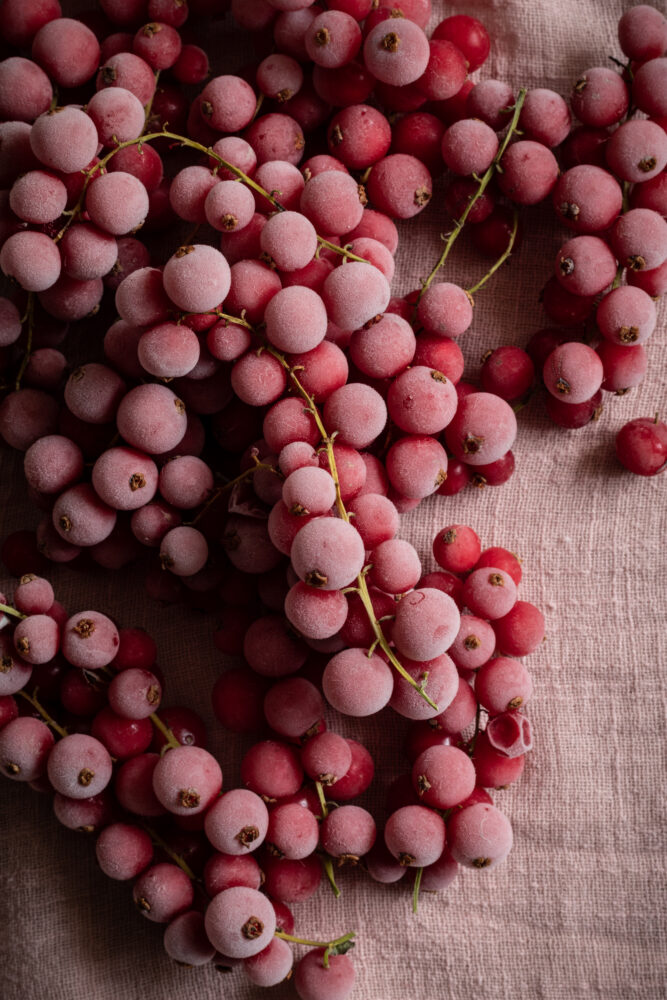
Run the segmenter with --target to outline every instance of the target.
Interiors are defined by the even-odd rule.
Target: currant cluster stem
[[[485,173],[478,181],[477,189],[468,202],[461,216],[454,223],[454,227],[447,237],[444,248],[438,261],[428,276],[422,283],[418,301],[429,286],[445,262],[464,226],[469,214],[473,207],[482,195],[500,167],[500,162],[510,141],[517,130],[520,115],[527,91],[525,88],[521,88],[518,93],[509,127],[493,161]],[[488,276],[496,269],[495,266]]]
[[[36,694],[30,695],[24,690],[18,690],[15,695],[21,697],[32,705],[40,715],[46,724],[52,728],[61,737],[65,737],[69,735],[68,731],[57,723],[50,715],[37,699]]]
[[[352,522],[342,499],[334,452],[335,435],[328,435],[314,400],[302,385],[295,371],[282,354],[270,346],[264,347],[285,369],[296,390],[300,394],[313,418],[326,450],[330,473],[335,484],[336,496],[336,506],[340,517],[348,523]],[[377,619],[366,581],[366,572],[364,568],[356,579],[356,590],[362,602],[375,636],[374,645],[380,646],[392,665],[397,671],[436,712],[439,707],[429,696],[421,685],[414,680],[399,661],[389,644]]]
[[[489,270],[477,283],[466,290],[467,294],[471,296],[477,292],[483,286],[511,255],[515,243],[518,230],[518,220],[519,222],[518,212],[515,207],[513,211],[513,225],[507,247]]]
[[[33,337],[34,331],[34,316],[35,296],[34,292],[29,292],[27,296],[26,310],[24,315],[21,320],[22,324],[27,324],[27,335],[26,346],[16,378],[15,383],[15,390],[18,391],[32,352]]]
[[[329,957],[331,953],[338,954],[342,954],[352,946],[352,939],[356,936],[356,932],[350,932],[330,942],[325,942],[308,939],[299,938],[282,931],[276,931],[275,936],[292,943],[304,945],[310,947],[324,948],[323,963],[325,968],[329,968]],[[348,948],[343,947],[348,944]]]
[[[0,603],[0,612],[11,616],[21,620],[25,619],[27,616],[21,613],[14,608],[5,604]]]
[[[241,170],[215,153],[213,149],[185,136],[164,130],[145,134],[136,138],[119,143],[115,146],[96,164],[86,171],[85,181],[79,198],[76,204],[63,227],[54,239],[56,243],[60,241],[69,227],[82,211],[88,186],[97,174],[101,173],[112,158],[123,149],[159,139],[170,139],[182,146],[195,150],[214,160],[218,168],[223,167],[230,172],[240,181],[264,198],[278,211],[285,211],[284,207],[274,196]],[[364,259],[318,235],[318,244],[350,260],[367,263]]]

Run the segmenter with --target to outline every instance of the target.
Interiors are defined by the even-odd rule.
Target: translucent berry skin
[[[505,860],[511,849],[513,841],[512,829],[508,819],[495,806],[484,803],[478,803],[453,814],[447,827],[449,849],[452,855],[459,864],[473,868],[490,868]]]
[[[458,14],[446,18],[437,25],[432,34],[432,39],[445,39],[457,46],[463,54],[468,64],[468,69],[471,74],[482,65],[488,57],[490,50],[490,37],[485,27],[477,18],[463,14]]]
[[[412,770],[412,781],[422,803],[437,809],[450,809],[464,801],[472,792],[475,786],[475,769],[469,756],[461,750],[452,746],[433,746],[423,751],[414,762]]]
[[[261,871],[256,859],[250,854],[240,855],[228,855],[215,852],[206,863],[203,874],[206,890],[211,897],[224,890],[236,885],[259,889],[262,881]]]
[[[424,867],[435,862],[441,855],[445,845],[446,830],[444,822],[438,814],[425,806],[417,805],[407,805],[393,812],[387,821],[384,832],[385,843],[391,854],[405,867]]]
[[[20,716],[7,723],[0,731],[0,773],[13,780],[27,782],[36,780],[46,773],[47,760],[55,742],[53,734],[43,722],[30,716]]]
[[[211,754],[199,747],[193,746],[182,746],[171,750],[161,758],[153,773],[153,789],[158,799],[169,812],[181,816],[191,816],[204,811],[219,794],[222,786],[222,772],[218,763]]]
[[[615,442],[616,455],[623,466],[636,475],[647,476],[657,475],[667,467],[667,425],[656,418],[638,418],[625,424],[617,434]]]
[[[181,913],[186,911],[193,905],[194,891],[191,881],[182,869],[174,864],[161,863],[148,868],[139,878],[133,888],[133,898],[138,911],[149,920],[160,923],[168,923]]]
[[[571,99],[572,108],[576,116],[583,124],[595,127],[605,127],[620,121],[627,110],[629,101],[627,87],[618,72],[604,67],[595,67],[582,74],[575,84]]]
[[[578,296],[595,296],[612,283],[616,273],[616,261],[609,247],[600,238],[593,236],[580,236],[567,241],[561,248],[557,256],[555,266],[555,275],[562,287]]]
[[[603,391],[621,394],[641,383],[645,377],[648,365],[648,359],[646,350],[642,344],[628,346],[602,341],[598,346],[596,350],[603,364],[604,378],[601,387]]]
[[[324,968],[323,961],[324,949],[315,949],[306,953],[296,965],[294,976],[294,985],[300,1000],[347,1000],[354,988],[355,976],[354,965],[348,955],[331,955],[329,962],[329,968]]]
[[[582,403],[592,397],[601,386],[603,378],[603,367],[599,356],[587,345],[572,341],[556,348],[548,357],[543,370],[543,377],[546,388],[555,398],[570,404]]]

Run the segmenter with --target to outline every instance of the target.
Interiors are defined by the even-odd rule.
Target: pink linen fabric
[[[505,545],[524,559],[520,597],[535,602],[547,615],[546,643],[527,661],[536,689],[529,711],[536,742],[519,785],[494,794],[495,803],[511,818],[516,844],[506,863],[490,872],[463,871],[445,894],[422,893],[418,915],[412,915],[409,877],[392,887],[376,886],[360,871],[341,871],[342,897],[336,902],[324,884],[314,899],[294,908],[297,934],[322,939],[357,931],[355,1000],[657,1000],[665,995],[664,847],[664,672],[667,661],[666,476],[647,480],[624,473],[613,457],[614,434],[626,420],[667,410],[664,301],[657,330],[647,347],[650,368],[644,384],[623,398],[607,397],[600,422],[569,432],[553,426],[544,414],[539,391],[518,417],[517,472],[505,487],[430,499],[401,520],[401,534],[416,546],[427,569],[434,568],[429,546],[437,529],[451,523],[471,523],[486,545]],[[137,1000],[294,998],[289,982],[264,995],[237,972],[177,968],[162,951],[162,930],[134,912],[129,886],[108,880],[96,865],[92,841],[59,826],[46,797],[7,781],[0,786],[0,996],[5,1000]],[[493,36],[492,56],[476,77],[508,79],[514,86],[549,86],[565,96],[580,73],[620,53],[616,35],[617,17],[631,5],[613,0],[508,0],[452,4],[435,0],[432,25],[453,12],[480,16]],[[156,636],[170,703],[182,701],[205,715],[211,747],[222,763],[227,789],[239,782],[239,761],[248,743],[224,732],[211,714],[209,691],[222,666],[211,639],[213,619],[148,603],[136,570],[103,575],[53,568],[56,597],[72,612],[93,606],[112,614],[121,624],[145,626]],[[503,343],[524,344],[533,331],[548,324],[537,300],[564,234],[548,206],[523,211],[525,238],[519,253],[477,294],[473,326],[461,339],[469,377],[476,375],[483,351]],[[438,186],[432,203],[418,220],[402,225],[394,295],[414,289],[436,260],[447,223]],[[401,751],[405,723],[388,713],[366,723],[343,719],[330,712],[330,727],[366,742],[377,763],[377,778],[366,800],[381,813],[385,789],[406,764]],[[0,522],[3,534],[38,521],[26,500],[19,454],[0,450]],[[447,279],[473,285],[488,267],[469,250],[464,233],[442,275]],[[12,592],[13,582],[0,576],[0,589]]]

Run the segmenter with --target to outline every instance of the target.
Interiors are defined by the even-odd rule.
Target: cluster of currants
[[[415,868],[414,893],[446,889],[462,866],[486,869],[505,859],[512,846],[512,826],[485,789],[505,787],[519,777],[532,742],[530,723],[521,710],[532,695],[532,679],[519,659],[535,650],[544,637],[544,619],[536,606],[516,598],[522,569],[516,556],[499,547],[483,550],[476,532],[464,525],[450,525],[437,533],[432,550],[441,569],[412,582],[419,585],[399,599],[373,586],[370,599],[395,608],[395,614],[382,616],[387,637],[367,648],[373,631],[361,612],[359,591],[340,597],[348,608],[348,647],[330,657],[314,657],[298,677],[309,650],[299,636],[282,628],[276,615],[262,616],[246,630],[243,640],[244,665],[224,672],[213,689],[213,710],[225,729],[264,737],[247,751],[241,763],[242,787],[222,793],[222,771],[207,749],[202,719],[182,706],[161,707],[165,683],[152,637],[138,629],[118,629],[107,616],[91,609],[68,616],[47,579],[29,573],[19,580],[10,606],[2,595],[0,643],[0,772],[52,795],[55,815],[68,828],[95,834],[98,863],[110,878],[133,881],[134,904],[147,919],[167,925],[164,946],[174,960],[190,965],[241,966],[253,983],[269,987],[287,977],[293,965],[292,943],[314,946],[297,964],[294,979],[301,1000],[323,1000],[335,985],[342,999],[353,989],[354,969],[347,955],[353,933],[326,943],[295,937],[290,906],[314,895],[324,871],[338,894],[332,865],[361,865],[379,883],[394,882]],[[333,709],[356,718],[374,714],[388,704],[411,723],[405,746],[413,771],[396,779],[389,791],[383,837],[368,809],[347,803],[370,788],[374,762],[365,746],[327,729],[325,699]],[[304,600],[308,587],[296,583],[285,605],[289,618],[308,635],[310,623],[328,619]],[[401,654],[404,677],[394,677],[392,649]],[[339,591],[313,590],[322,597]]]
[[[582,124],[572,132],[564,147],[564,170],[552,191],[553,206],[560,222],[576,234],[559,249],[554,274],[543,291],[544,311],[560,326],[539,331],[528,344],[528,354],[542,375],[548,394],[546,405],[548,415],[566,429],[582,427],[601,412],[603,391],[622,395],[643,380],[647,369],[645,343],[656,328],[656,301],[667,289],[667,172],[667,57],[667,21],[659,10],[643,4],[624,12],[618,24],[619,43],[628,63],[618,70],[593,66],[575,83],[571,100],[573,112]],[[653,475],[663,470],[667,453],[667,426],[657,420],[643,419],[626,424],[617,437],[617,456],[628,469],[642,475]],[[587,344],[572,337],[579,327],[586,330]]]
[[[149,634],[137,629],[117,629],[109,617],[90,609],[68,617],[46,579],[29,574],[20,579],[14,594],[14,608],[3,604],[5,628],[0,633],[0,773],[53,796],[54,815],[65,827],[96,836],[96,855],[102,871],[113,879],[132,880],[134,905],[148,919],[166,926],[163,947],[176,962],[190,966],[214,962],[219,969],[241,966],[252,983],[270,987],[290,974],[293,961],[291,942],[316,946],[296,963],[294,980],[299,997],[309,1000],[326,997],[332,983],[340,984],[341,997],[349,995],[355,971],[345,953],[352,945],[353,933],[331,942],[315,942],[294,937],[294,919],[284,900],[295,901],[310,894],[296,869],[272,875],[268,862],[261,869],[250,853],[268,837],[275,857],[282,857],[277,844],[292,844],[298,858],[311,854],[320,839],[317,818],[297,797],[269,813],[262,797],[247,788],[221,794],[222,774],[218,761],[205,749],[206,735],[200,716],[181,706],[161,707],[164,679],[155,661],[156,646]],[[313,858],[317,878],[310,873],[311,893],[319,881],[320,863]],[[268,773],[275,775],[280,763],[276,757]]]
[[[242,76],[215,76],[192,103],[184,126],[196,139],[167,131],[167,111],[149,133],[156,111],[155,73],[179,73],[181,4],[161,4],[169,19],[98,40],[87,24],[55,16],[33,34],[32,61],[16,55],[0,63],[4,115],[0,166],[9,188],[0,265],[22,288],[27,331],[14,390],[0,403],[0,432],[8,444],[25,451],[25,472],[32,496],[45,513],[37,532],[38,549],[51,559],[68,563],[84,549],[105,568],[123,566],[147,547],[159,547],[161,565],[197,590],[212,591],[222,572],[211,568],[213,538],[182,518],[212,496],[222,459],[213,442],[237,456],[250,445],[260,455],[263,477],[255,476],[259,499],[274,506],[268,537],[261,524],[244,522],[243,531],[265,549],[253,572],[275,568],[286,548],[275,532],[295,532],[304,517],[327,514],[336,496],[328,468],[336,461],[342,501],[367,493],[388,493],[397,510],[408,510],[434,491],[451,496],[468,483],[499,485],[513,473],[516,419],[505,398],[460,384],[464,358],[455,340],[472,324],[472,295],[455,284],[434,281],[441,259],[418,295],[392,300],[390,286],[399,236],[392,218],[405,218],[424,208],[431,185],[428,168],[410,153],[387,153],[394,137],[386,115],[368,104],[350,104],[331,120],[330,155],[313,156],[298,170],[304,146],[300,122],[282,112],[257,115],[257,94]],[[488,37],[477,20],[459,15],[441,22],[430,41],[410,18],[391,18],[399,46],[374,45],[388,16],[382,7],[363,46],[367,74],[382,87],[384,59],[400,60],[391,77],[433,101],[447,101],[488,54]],[[501,160],[503,181],[519,191],[532,170],[509,143],[519,123],[529,135],[530,92],[520,119],[518,106],[495,114],[494,129],[511,123],[501,146],[491,126],[470,118],[438,131],[437,154],[461,174],[484,174],[462,217],[480,202]],[[308,4],[306,17],[288,11],[278,17],[307,47],[313,21],[314,71],[350,70],[351,48],[335,49],[341,23],[362,31],[348,12],[315,13]],[[116,319],[104,335],[105,363],[79,364],[69,375],[61,344],[68,324],[98,309],[105,285],[115,290]],[[172,218],[210,227],[222,250],[203,242],[182,245],[161,267],[151,266],[147,247],[131,233],[139,226],[159,228]],[[268,100],[277,73],[280,93],[301,91],[279,75],[300,66],[292,55],[271,56],[257,67],[256,85]],[[22,330],[21,311],[11,298],[0,301],[0,337],[9,367]],[[292,480],[282,501],[283,481],[303,466],[320,463],[320,495],[302,503]],[[97,91],[85,105],[52,106],[52,85],[45,71],[62,90],[95,80]],[[174,143],[199,150],[203,163],[182,168],[171,148]],[[169,588],[155,568],[147,582],[155,596],[178,598],[180,585]],[[27,11],[5,5],[8,38],[14,38]],[[349,170],[369,169],[367,190],[377,209],[365,208],[366,192]],[[327,454],[314,450],[329,434],[336,444]],[[223,547],[239,547],[238,534],[229,529]],[[73,61],[74,40],[85,55]],[[163,155],[173,176],[163,177]]]

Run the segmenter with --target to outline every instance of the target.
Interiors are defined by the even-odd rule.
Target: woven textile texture
[[[336,901],[324,885],[314,899],[295,908],[298,934],[321,938],[357,930],[355,1000],[657,1000],[665,995],[664,848],[664,671],[667,664],[665,475],[649,481],[623,472],[613,457],[614,434],[626,420],[667,409],[664,304],[659,328],[647,346],[650,367],[644,384],[623,398],[607,397],[600,421],[576,432],[557,428],[545,417],[539,391],[519,416],[515,474],[503,488],[430,499],[402,519],[401,534],[416,546],[428,569],[434,568],[429,546],[437,529],[451,523],[470,523],[486,545],[506,545],[524,559],[520,596],[541,606],[547,618],[547,640],[528,661],[536,689],[529,711],[536,744],[520,783],[493,796],[512,821],[516,842],[507,863],[488,873],[464,870],[445,894],[422,894],[418,915],[412,915],[409,880],[385,888],[346,868],[341,874],[342,897]],[[8,1000],[175,1000],[181,998],[249,1000],[263,996],[241,974],[178,968],[162,953],[161,929],[134,913],[128,886],[108,880],[96,867],[93,843],[58,826],[47,797],[6,781],[0,788],[0,997]],[[620,53],[615,24],[627,5],[614,0],[502,0],[454,5],[435,0],[432,25],[451,13],[465,12],[482,18],[493,37],[492,54],[478,77],[507,79],[515,86],[546,86],[565,94],[582,71]],[[52,575],[58,599],[72,612],[93,606],[108,612],[123,624],[144,626],[157,636],[170,702],[182,701],[202,712],[228,788],[239,782],[239,761],[248,743],[230,738],[213,719],[208,693],[222,666],[211,639],[213,619],[148,603],[137,571],[97,575],[56,568]],[[474,325],[460,341],[472,379],[484,350],[505,343],[524,344],[531,333],[547,323],[537,300],[564,234],[545,206],[523,211],[524,240],[520,250],[476,297]],[[438,188],[432,204],[419,218],[401,226],[394,294],[410,291],[433,266],[447,224]],[[367,742],[379,766],[372,793],[361,803],[382,804],[385,788],[405,766],[401,750],[404,722],[387,712],[365,724],[330,716],[331,727]],[[37,523],[38,515],[26,501],[19,455],[0,450],[1,534]],[[472,285],[488,267],[469,250],[464,233],[443,273],[447,279]],[[266,995],[282,1000],[296,995],[289,983]],[[11,595],[13,582],[0,578],[0,587]]]

